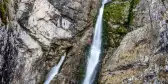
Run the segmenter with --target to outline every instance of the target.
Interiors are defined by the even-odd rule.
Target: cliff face
[[[95,16],[101,3],[97,0],[1,0],[0,3],[0,84],[42,84],[44,81],[47,73],[53,66],[57,64],[61,56],[66,52],[67,55],[60,72],[50,84],[79,84],[84,76],[86,61],[86,54],[88,51],[88,41],[91,38]],[[98,84],[130,84],[152,83],[167,84],[168,74],[168,60],[167,55],[168,51],[167,44],[168,39],[167,35],[168,29],[167,30],[168,18],[168,0],[114,0],[106,4],[104,12],[103,27],[103,44],[104,48],[103,51],[104,56],[101,62],[102,68],[100,70]]]
[[[39,0],[1,0],[0,7],[1,16],[0,41],[0,84],[36,84],[43,83],[45,76],[52,66],[56,65],[63,53],[67,52],[66,60],[63,65],[60,73],[57,77],[59,81],[56,82],[59,84],[66,83],[77,84],[77,78],[79,74],[78,68],[82,59],[84,59],[83,53],[83,49],[87,42],[88,38],[92,32],[91,30],[93,25],[92,24],[93,19],[96,14],[99,3],[97,0]]]
[[[165,0],[130,0],[125,1],[119,0],[115,0],[115,1],[111,3],[106,6],[105,10],[105,17],[109,17],[104,19],[108,23],[109,27],[106,27],[112,32],[110,33],[109,31],[109,44],[110,44],[106,55],[103,60],[101,73],[100,74],[100,79],[99,83],[102,84],[139,84],[143,83],[156,84],[167,84],[168,75],[167,70],[168,63],[167,58],[167,24],[167,14],[168,2]],[[120,13],[121,17],[119,15],[114,17],[115,12],[116,12]],[[110,11],[110,7],[114,9]],[[119,28],[123,30],[118,31]],[[122,12],[118,10],[118,9],[122,10],[122,11]],[[127,11],[125,13],[123,10]],[[126,7],[121,7],[124,6]],[[124,32],[122,31],[125,30]]]

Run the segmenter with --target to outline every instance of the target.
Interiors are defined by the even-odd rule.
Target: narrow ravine
[[[46,79],[44,83],[45,84],[50,84],[51,80],[56,76],[54,75],[57,75],[64,61],[66,54],[64,54],[61,58],[58,64],[56,65],[52,68],[51,69],[47,75]]]
[[[87,67],[86,73],[85,76],[83,83],[84,84],[92,84],[94,81],[96,74],[96,68],[99,62],[99,60],[101,52],[102,35],[102,22],[103,16],[104,6],[106,2],[107,4],[108,0],[103,0],[102,3],[102,5],[100,9],[99,8],[99,13],[96,23],[94,33],[93,42],[91,46],[90,55],[88,58]]]

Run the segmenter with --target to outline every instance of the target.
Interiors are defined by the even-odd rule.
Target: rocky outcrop
[[[99,5],[100,5],[98,0],[1,0],[0,3],[0,84],[42,84],[44,81],[48,71],[55,65],[66,51],[67,55],[59,73],[50,84],[77,84],[81,83],[84,76],[86,61],[86,54],[88,54],[88,41],[91,37],[95,18]],[[105,55],[102,60],[101,69],[98,82],[100,84],[139,84],[143,83],[168,84],[168,59],[167,55],[168,51],[167,44],[168,39],[167,34],[168,14],[167,10],[168,6],[168,1],[164,0],[114,0],[106,4],[104,12],[103,27],[103,48],[102,54]]]
[[[109,44],[114,44],[111,46],[109,46],[105,57],[102,64],[102,69],[100,75],[100,79],[99,83],[102,84],[139,84],[143,83],[148,84],[166,84],[168,83],[167,78],[168,78],[167,65],[167,19],[167,1],[165,0],[129,0],[132,1],[136,1],[138,2],[135,7],[129,9],[131,12],[127,15],[128,19],[124,22],[126,23],[129,21],[129,17],[132,18],[129,14],[131,13],[133,14],[133,18],[129,25],[125,27],[128,31],[128,33],[124,36],[118,38],[122,39],[121,42],[117,40],[120,44],[118,46],[114,46],[116,41],[114,36],[121,36],[121,34],[114,35],[117,33],[111,33],[112,37],[108,39],[113,41]],[[124,20],[118,16],[116,17],[110,17],[108,21],[110,27],[107,28],[116,28],[115,22],[119,20],[122,20],[117,23],[117,25],[121,26],[122,25]],[[122,2],[117,0],[111,3],[112,8],[113,7],[118,3],[125,3],[127,2]],[[114,9],[118,8],[114,8],[110,13],[115,15]],[[116,18],[120,18],[120,19],[115,20]],[[127,9],[125,6],[123,9]],[[121,13],[125,14],[124,11]],[[108,7],[105,8],[108,9]],[[107,19],[104,20],[107,21]],[[132,4],[131,2],[130,5]]]
[[[80,61],[84,59],[83,52],[82,50],[87,43],[88,37],[90,37],[92,26],[92,20],[96,14],[99,3],[97,0],[39,0],[2,0],[2,4],[0,4],[0,9],[4,8],[0,11],[2,15],[0,15],[1,17],[0,40],[0,46],[1,44],[0,53],[0,84],[38,84],[43,82],[47,73],[52,66],[56,65],[63,53],[67,51],[67,56],[60,73],[57,77],[59,79],[56,79],[58,84],[69,83],[77,83],[78,68],[80,65]],[[6,14],[11,17],[3,16]]]

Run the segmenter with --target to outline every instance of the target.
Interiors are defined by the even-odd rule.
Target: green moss
[[[109,22],[115,24],[113,23],[117,24],[120,24],[125,22],[126,20],[127,22],[127,17],[130,3],[128,1],[124,2],[121,3],[117,1],[118,2],[116,2],[109,4],[106,5],[104,11],[104,19]]]
[[[109,30],[109,26],[107,22],[105,21],[103,21],[103,25],[102,38],[102,50],[105,51],[105,49],[107,49],[109,45],[110,41],[109,43],[108,37],[109,39],[109,33],[108,35]],[[102,53],[105,54],[104,52]]]
[[[0,17],[3,24],[6,25],[7,23],[7,15],[8,11],[7,8],[8,0],[4,0],[3,4],[1,1],[0,6]]]
[[[85,51],[84,56],[87,58],[82,58],[80,61],[80,63],[77,69],[76,76],[76,77],[78,81],[77,80],[78,83],[76,84],[82,84],[85,74],[86,62],[86,60],[89,55],[90,49],[90,45],[86,45],[84,49],[84,53]]]
[[[114,2],[106,5],[104,11],[104,23],[105,23],[107,24],[102,26],[106,29],[107,29],[108,33],[107,31],[107,36],[106,36],[108,39],[108,46],[111,47],[118,47],[122,39],[126,34],[128,31],[126,30],[128,30],[126,26],[123,24],[126,23],[128,21],[128,17],[129,13],[130,4],[129,0],[115,0]],[[115,24],[115,28],[114,26]]]
[[[131,31],[130,25],[133,23],[134,15],[133,9],[134,9],[139,2],[139,0],[113,0],[113,2],[112,3],[108,3],[105,7],[104,12],[104,20],[102,21],[108,25],[103,25],[103,29],[104,28],[108,30],[107,34],[108,38],[108,43],[109,47],[118,47],[121,41],[126,34],[130,31]]]
[[[39,84],[44,84],[45,81],[43,80],[38,83]]]
[[[85,72],[85,67],[84,63],[80,63],[80,66],[78,70],[77,75],[78,84],[82,84],[83,80],[85,75],[84,76]]]
[[[135,17],[135,15],[133,11],[133,8],[134,10],[136,6],[139,2],[139,0],[131,0],[130,3],[131,4],[129,10],[128,21],[124,24],[129,27],[131,25],[132,25],[134,17]]]
[[[134,14],[133,9],[135,9],[136,6],[139,2],[139,0],[115,0],[111,3],[110,3],[105,6],[104,14],[104,18],[106,21],[111,23],[112,24],[123,24],[127,26],[128,28],[131,24],[132,23],[133,23]]]
[[[122,39],[127,33],[127,28],[126,28],[123,26],[118,26],[117,28],[111,29],[109,30],[109,34],[110,38],[109,36],[110,42],[110,47],[118,47]]]
[[[134,2],[134,7],[135,9],[136,5],[139,5],[137,4],[141,1],[139,0],[133,0]]]

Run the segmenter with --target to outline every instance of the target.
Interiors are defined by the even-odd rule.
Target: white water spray
[[[55,76],[56,75],[57,75],[60,69],[61,65],[62,65],[66,55],[66,52],[61,58],[58,64],[59,65],[56,65],[52,68],[51,69],[48,74],[44,83],[45,84],[49,84],[51,81]]]
[[[97,65],[99,62],[100,55],[101,51],[101,46],[102,38],[101,40],[102,36],[102,24],[103,14],[104,8],[104,4],[108,2],[108,0],[103,0],[102,3],[102,5],[100,9],[99,10],[99,14],[97,19],[94,33],[93,42],[91,46],[91,48],[90,55],[88,59],[87,66],[86,74],[83,84],[92,84],[94,80],[95,77],[92,77],[96,75],[97,74],[93,72],[97,71],[95,69]]]

